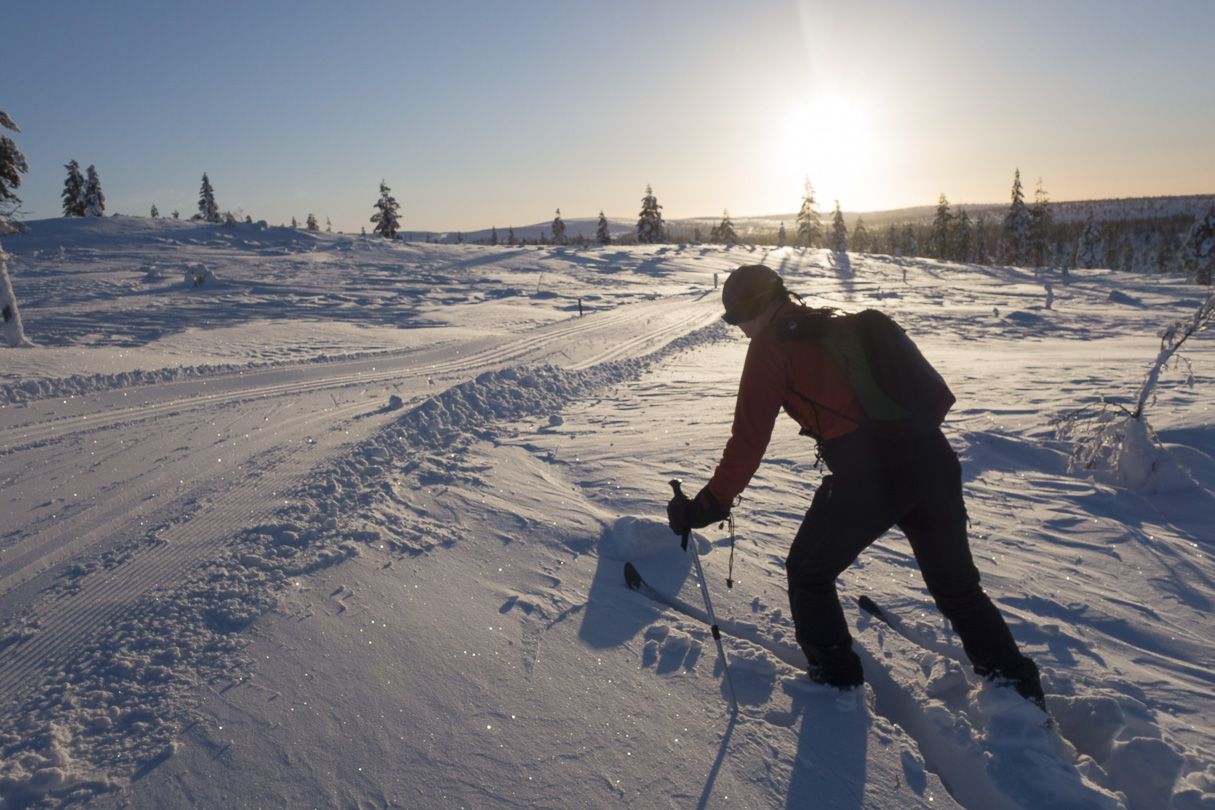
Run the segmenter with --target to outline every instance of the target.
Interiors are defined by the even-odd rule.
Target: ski
[[[804,672],[809,665],[800,649],[780,643],[765,637],[755,628],[745,626],[727,619],[719,619],[715,629],[734,638],[744,640],[762,647],[784,662]],[[665,593],[653,587],[643,579],[640,573],[632,563],[627,562],[624,569],[625,580],[628,587],[654,601],[708,626],[712,630],[714,626],[705,610],[688,603],[676,596]]]
[[[923,649],[949,658],[967,668],[973,667],[964,651],[947,644],[930,640],[926,638],[895,615],[882,610],[869,596],[863,595],[857,598],[857,604],[864,611],[885,624],[905,639]],[[1045,729],[1056,730],[1056,721],[1044,704],[1039,706],[1046,715]]]
[[[949,658],[969,668],[970,662],[964,651],[951,645],[927,639],[915,629],[909,626],[897,616],[883,611],[868,595],[863,595],[857,598],[857,604],[863,611],[884,623],[908,641],[926,650]]]

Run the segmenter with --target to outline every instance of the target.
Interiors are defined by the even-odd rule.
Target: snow
[[[1159,329],[1193,313],[1205,296],[1185,279],[1082,270],[1060,280],[1017,269],[813,251],[684,245],[588,248],[433,245],[244,225],[113,217],[40,221],[3,243],[29,346],[0,353],[0,807],[551,807],[1116,808],[1215,808],[1212,608],[1215,446],[1206,377],[1215,360],[1207,333],[1185,344],[1197,380],[1165,367],[1144,428],[1122,447],[1122,469],[1067,471],[1072,446],[1056,438],[1052,419],[1105,396],[1130,403],[1159,350]],[[1026,651],[1041,664],[1056,731],[1011,691],[978,682],[929,599],[902,536],[882,537],[840,581],[868,681],[848,696],[807,682],[785,600],[783,555],[822,473],[790,421],[779,424],[766,460],[738,508],[734,588],[726,590],[729,533],[713,526],[695,535],[741,711],[730,716],[717,647],[703,622],[625,587],[624,561],[694,614],[703,601],[690,558],[664,524],[670,477],[701,487],[726,440],[746,340],[720,323],[716,282],[735,266],[763,261],[810,300],[850,308],[881,306],[907,328],[959,396],[945,427],[963,462],[973,547],[987,587]],[[854,607],[866,593],[926,641],[926,650]],[[1169,487],[1144,487],[1136,480],[1167,468]]]

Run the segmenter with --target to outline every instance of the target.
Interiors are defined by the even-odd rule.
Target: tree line
[[[1027,199],[1019,168],[1015,172],[1008,207],[995,219],[986,210],[972,217],[966,208],[953,209],[942,191],[931,220],[911,219],[870,228],[860,216],[848,229],[838,199],[827,223],[821,215],[812,183],[807,176],[792,235],[782,222],[777,230],[740,236],[726,209],[721,220],[711,228],[706,241],[716,244],[763,244],[925,258],[975,264],[991,263],[1056,269],[1065,274],[1072,268],[1106,268],[1137,272],[1188,273],[1201,283],[1210,284],[1215,250],[1215,208],[1196,218],[1191,211],[1150,218],[1104,218],[1099,222],[1091,212],[1084,222],[1057,220],[1051,200],[1040,178],[1031,201]],[[681,241],[706,242],[699,226],[676,235],[663,219],[662,208],[650,185],[646,185],[634,233],[613,237],[602,210],[594,237],[568,237],[559,208],[548,233],[534,240],[517,239],[512,226],[503,237],[494,226],[488,237],[477,241],[492,245],[539,244],[655,244]],[[69,161],[62,196],[65,217],[104,216],[105,199],[95,165],[83,173],[75,159]],[[399,204],[383,179],[370,221],[375,235],[400,240]],[[203,174],[195,220],[233,224],[239,221],[232,212],[220,213],[207,173]],[[305,226],[308,230],[321,230],[317,218],[309,213]],[[150,215],[160,216],[154,204]],[[300,227],[293,217],[291,227]]]

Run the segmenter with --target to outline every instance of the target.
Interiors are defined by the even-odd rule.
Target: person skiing
[[[733,271],[723,286],[724,321],[740,328],[750,341],[739,385],[731,435],[712,477],[694,498],[674,497],[668,505],[669,525],[676,534],[723,520],[756,471],[767,448],[778,412],[783,408],[817,443],[827,471],[793,540],[786,561],[789,600],[797,640],[809,662],[808,675],[813,681],[842,689],[858,688],[865,678],[837,595],[836,580],[865,549],[895,525],[906,535],[933,600],[955,628],[978,676],[1012,688],[1045,710],[1045,701],[1037,665],[1020,651],[1002,615],[982,588],[969,546],[960,461],[936,422],[926,431],[892,435],[872,429],[848,375],[826,349],[812,341],[781,341],[776,326],[784,318],[816,312],[787,290],[780,275],[764,265],[748,265]]]

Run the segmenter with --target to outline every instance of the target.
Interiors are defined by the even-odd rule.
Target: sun
[[[868,210],[883,197],[881,183],[891,155],[875,102],[859,94],[837,91],[827,91],[785,104],[775,117],[774,126],[777,140],[771,151],[771,173],[786,178],[793,177],[799,185],[803,177],[808,177],[815,188],[820,208],[829,209],[839,200],[842,207],[852,210]]]

